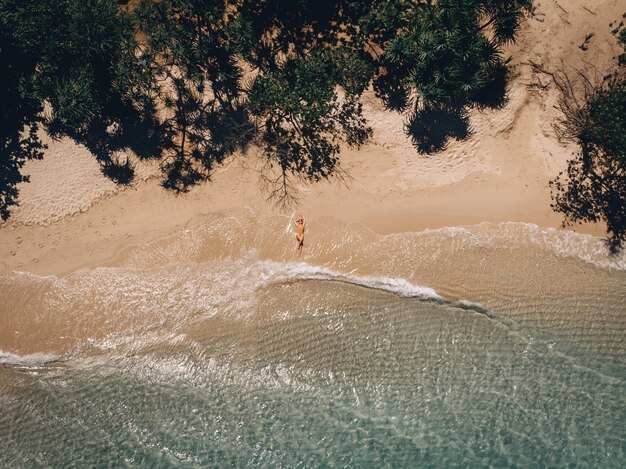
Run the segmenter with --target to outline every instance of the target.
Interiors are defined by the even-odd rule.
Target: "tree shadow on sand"
[[[469,119],[469,110],[473,108],[481,110],[490,109],[501,109],[508,103],[507,84],[508,73],[505,65],[501,64],[495,68],[489,83],[474,94],[471,101],[457,105],[434,107],[426,107],[413,112],[405,124],[405,132],[411,139],[415,147],[420,154],[432,154],[444,150],[451,139],[464,140],[473,135]]]
[[[444,150],[451,139],[463,140],[469,137],[471,133],[467,111],[463,108],[441,108],[437,109],[422,109],[417,111],[410,115],[408,120],[405,124],[405,131],[411,139],[418,152],[422,154],[431,154]]]
[[[509,97],[507,91],[509,72],[506,66],[506,62],[495,65],[491,74],[490,81],[474,95],[470,106],[482,110],[486,109],[497,110],[503,109],[509,103]]]
[[[187,192],[192,186],[206,180],[210,180],[214,170],[225,162],[230,156],[239,151],[244,152],[256,137],[258,129],[250,119],[247,110],[244,106],[235,105],[215,110],[208,110],[202,109],[194,113],[189,111],[191,125],[185,127],[184,132],[185,138],[172,143],[173,152],[163,162],[161,166],[164,174],[163,187],[179,193]],[[172,127],[172,131],[176,135],[176,130]]]
[[[152,117],[144,118],[135,113],[130,112],[113,124],[102,124],[98,123],[79,131],[71,131],[64,129],[55,121],[48,122],[47,131],[52,138],[58,138],[62,135],[67,135],[76,142],[83,145],[93,154],[100,165],[102,173],[117,184],[122,185],[129,185],[134,180],[135,174],[134,166],[128,157],[128,153],[132,153],[141,160],[160,159],[163,153],[170,145],[167,130],[165,126]]]

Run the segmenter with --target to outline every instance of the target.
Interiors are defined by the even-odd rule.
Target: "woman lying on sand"
[[[298,244],[296,250],[298,252],[298,256],[300,256],[302,252],[303,244],[304,241],[305,223],[304,217],[300,214],[296,217],[295,223],[297,231],[296,233],[296,237]]]

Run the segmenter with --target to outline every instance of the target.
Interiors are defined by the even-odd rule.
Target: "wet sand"
[[[233,158],[227,166],[216,172],[211,182],[194,188],[187,194],[177,196],[160,188],[158,165],[137,163],[138,178],[130,188],[116,187],[102,175],[93,156],[67,139],[50,143],[50,150],[42,161],[29,162],[23,170],[31,176],[31,183],[21,185],[21,203],[10,221],[0,225],[0,273],[22,272],[63,277],[82,268],[113,265],[130,247],[183,236],[190,228],[209,219],[223,219],[255,224],[265,220],[288,219],[293,210],[301,211],[309,222],[303,260],[324,263],[326,258],[312,256],[312,247],[321,242],[333,245],[347,243],[347,249],[358,253],[363,247],[361,238],[333,239],[335,221],[343,226],[357,225],[356,233],[369,233],[364,237],[401,233],[418,233],[443,227],[454,227],[484,223],[519,222],[533,224],[540,228],[558,228],[563,218],[551,210],[548,182],[562,169],[575,147],[558,142],[550,125],[556,116],[554,89],[537,89],[536,80],[526,62],[530,59],[556,65],[561,59],[573,66],[593,56],[599,66],[613,54],[607,24],[623,14],[617,1],[570,2],[565,11],[556,1],[546,1],[525,21],[517,42],[509,47],[513,56],[507,105],[502,109],[471,112],[472,135],[465,141],[451,141],[446,151],[430,156],[418,155],[403,131],[403,116],[386,111],[370,90],[362,99],[374,133],[373,141],[359,151],[344,149],[341,159],[347,178],[313,185],[297,184],[298,203],[285,213],[266,200],[257,180],[262,158],[257,149]],[[598,225],[572,227],[576,232],[603,236],[604,226]],[[586,53],[578,48],[579,39],[590,30],[596,33]],[[291,236],[281,248],[294,259],[279,258],[284,261],[295,261],[295,242]],[[252,249],[264,237],[253,237],[252,242],[238,240],[245,249]],[[269,239],[282,240],[280,233],[266,233]],[[273,222],[267,221],[259,230],[274,229]],[[216,241],[214,250],[223,245]]]

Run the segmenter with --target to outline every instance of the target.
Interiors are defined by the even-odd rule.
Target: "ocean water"
[[[315,220],[308,225],[304,255],[297,259],[287,217],[242,220],[216,217],[200,220],[175,236],[128,248],[106,266],[78,271],[64,278],[16,272],[0,275],[0,467],[564,467],[625,467],[626,452],[626,255],[610,256],[602,240],[585,235],[517,223],[485,224],[383,236],[331,218]]]

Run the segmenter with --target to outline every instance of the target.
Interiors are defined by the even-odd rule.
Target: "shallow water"
[[[315,220],[308,228],[304,257],[295,259],[287,218],[278,217],[247,223],[233,219],[207,219],[173,237],[129,248],[107,267],[79,271],[63,279],[14,272],[0,277],[1,314],[0,353],[0,457],[1,467],[132,466],[336,467],[565,466],[623,467],[626,463],[626,256],[609,257],[601,240],[584,235],[521,224],[490,224],[381,236],[359,225],[347,226],[334,219]]]

